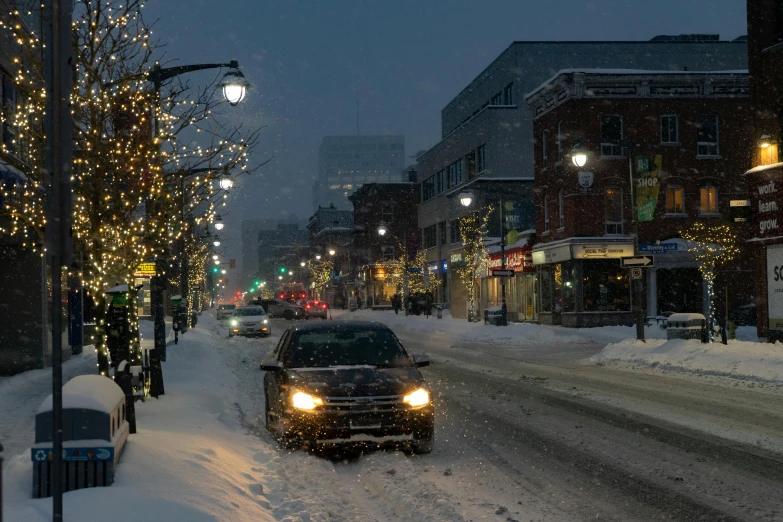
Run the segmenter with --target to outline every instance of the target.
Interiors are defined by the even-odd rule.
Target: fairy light
[[[484,236],[489,218],[494,208],[490,205],[459,218],[459,230],[462,241],[463,255],[466,265],[455,270],[468,292],[469,306],[468,319],[472,321],[478,320],[476,310],[477,280],[480,272],[486,270],[489,256],[484,243]]]

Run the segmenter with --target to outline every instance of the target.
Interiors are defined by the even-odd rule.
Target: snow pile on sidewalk
[[[470,322],[466,320],[453,318],[447,311],[443,311],[443,319],[438,319],[434,316],[406,316],[402,313],[396,315],[393,311],[358,310],[354,312],[340,311],[332,311],[334,319],[357,320],[370,320],[382,322],[392,328],[410,332],[442,335],[454,337],[466,342],[481,342],[497,344],[529,345],[550,344],[554,342],[579,343],[587,343],[591,340],[581,335],[581,331],[573,329],[558,329],[530,323],[510,323],[508,327],[500,327],[492,325],[486,325],[482,322]]]
[[[737,379],[766,382],[783,383],[783,346],[779,342],[775,344],[730,340],[728,345],[717,343],[704,344],[697,340],[673,340],[649,339],[647,343],[630,339],[613,344],[609,344],[598,354],[592,357],[588,361],[595,364],[613,364],[641,366],[709,375],[723,376]]]
[[[213,318],[203,314],[197,327],[181,336],[179,345],[168,345],[168,361],[164,363],[165,396],[136,404],[138,433],[130,436],[119,463],[115,483],[110,487],[78,490],[64,494],[64,520],[128,522],[143,520],[219,521],[330,520],[342,509],[325,499],[318,485],[304,496],[289,490],[285,458],[275,445],[260,439],[240,423],[239,400],[263,405],[263,395],[258,393],[263,373],[258,370],[258,362],[272,346],[271,341],[233,342],[214,334],[218,329]],[[50,380],[35,372],[3,384],[1,402],[24,405],[14,409],[19,428],[6,424],[0,438],[14,441],[13,447],[6,447],[4,472],[5,520],[16,522],[42,522],[51,520],[51,499],[31,499],[32,471],[29,448],[33,442],[33,420],[40,398],[31,403],[26,399],[31,384],[37,381],[43,396],[50,390]],[[228,359],[242,362],[240,376],[226,364]],[[142,321],[146,340],[152,338],[151,324]]]

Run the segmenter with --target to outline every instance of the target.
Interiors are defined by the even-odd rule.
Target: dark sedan
[[[434,429],[434,407],[430,399],[430,393],[418,368],[430,364],[427,356],[410,356],[390,329],[383,324],[374,322],[333,321],[328,323],[311,323],[290,327],[282,336],[271,359],[262,362],[261,369],[266,371],[264,382],[267,427],[285,447],[296,447],[303,444],[386,443],[407,443],[417,454],[432,451]]]

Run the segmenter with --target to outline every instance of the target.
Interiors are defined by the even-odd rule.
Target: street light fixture
[[[380,236],[384,236],[387,232],[388,231],[386,227],[382,224],[378,227],[377,231]]]
[[[224,98],[233,106],[235,106],[242,101],[250,84],[244,76],[242,72],[237,69],[226,72],[218,86],[222,88]]]
[[[315,257],[316,260],[320,260],[322,258],[321,254],[316,254]]]
[[[220,231],[224,228],[225,224],[223,223],[222,218],[219,214],[215,218],[214,226],[216,230]]]
[[[214,261],[215,265],[220,265],[221,263],[222,262],[218,259],[217,259],[215,260]]]
[[[215,238],[213,242],[213,244],[215,247],[219,247],[221,243],[218,237],[216,235]]]
[[[585,166],[587,162],[588,158],[588,153],[587,149],[583,148],[581,144],[578,141],[574,146],[571,152],[571,158],[573,165],[580,168]]]
[[[233,181],[228,174],[227,174],[220,178],[219,183],[220,188],[226,191],[230,190],[233,186]]]
[[[475,197],[473,193],[469,191],[465,191],[460,194],[458,198],[461,204],[465,207],[469,207],[472,203],[474,201]]]
[[[212,256],[213,260],[217,260],[219,257],[219,255],[217,254],[215,254]]]
[[[330,256],[334,256],[336,252],[333,248],[330,248],[328,252]]]

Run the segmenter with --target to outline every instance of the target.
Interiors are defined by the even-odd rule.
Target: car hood
[[[243,316],[241,317],[233,317],[240,323],[256,323],[261,321],[267,317],[265,316]]]
[[[285,371],[287,379],[289,385],[306,392],[321,396],[334,397],[345,397],[399,395],[412,391],[423,384],[423,377],[416,367],[392,368],[379,368],[368,366],[339,366],[341,367],[323,368],[290,369]]]

